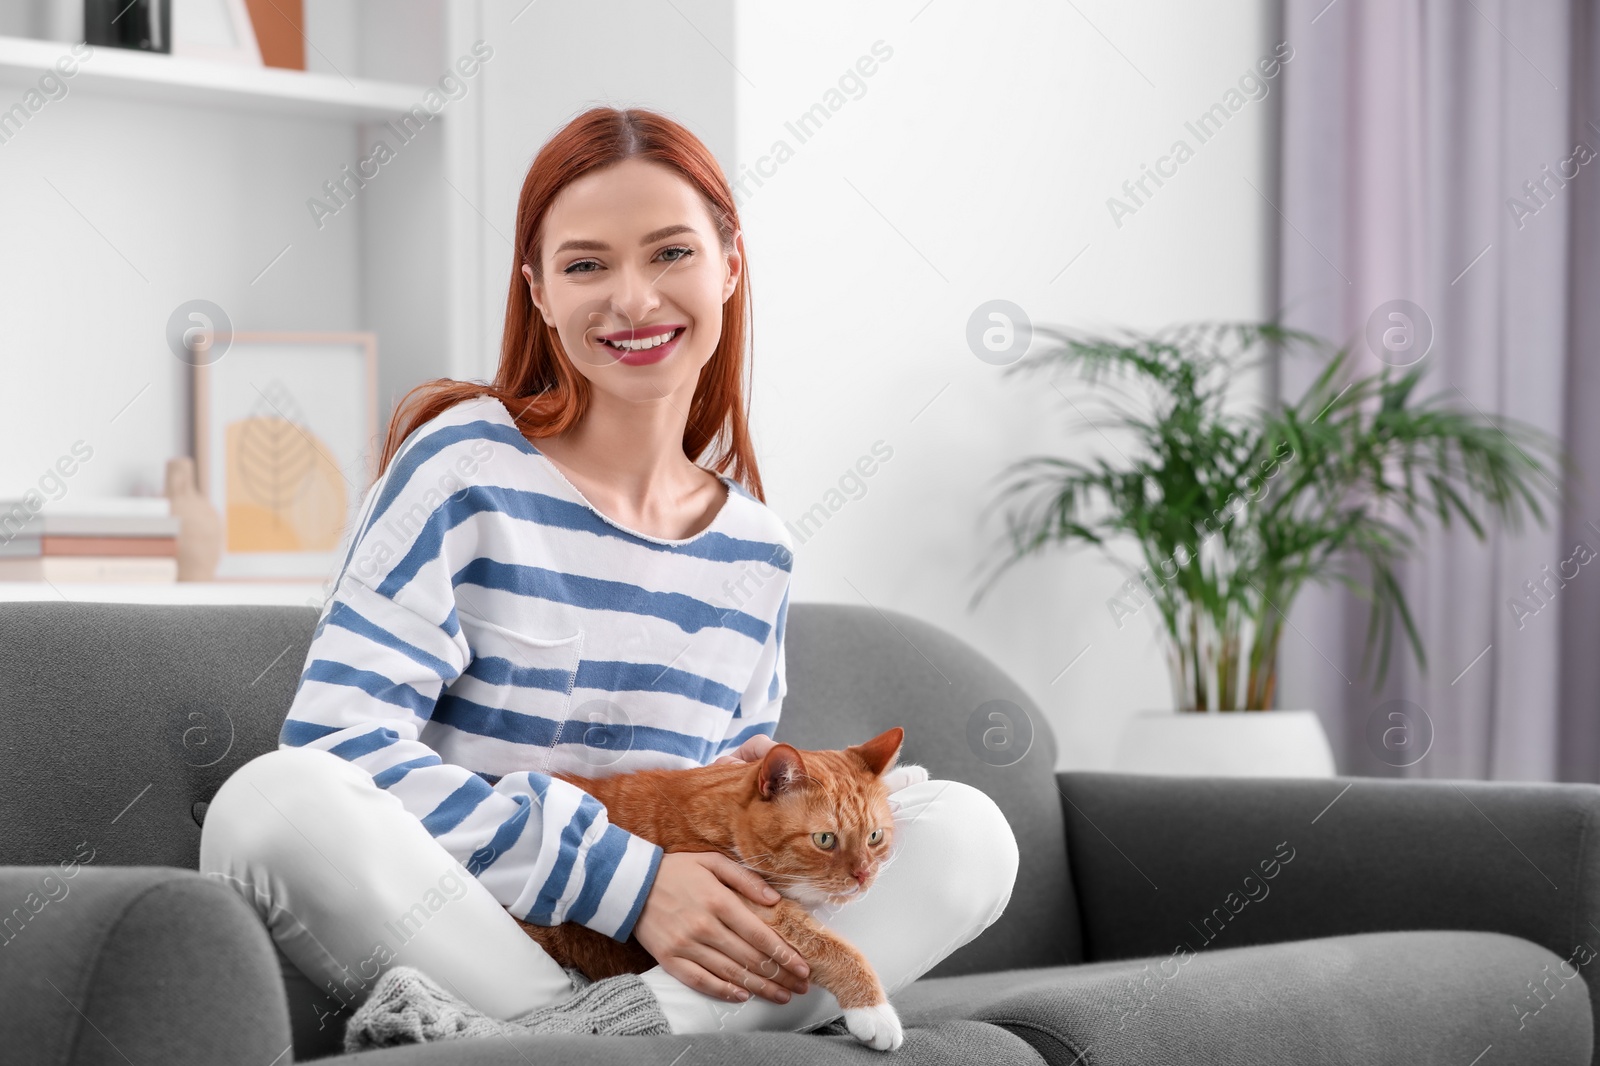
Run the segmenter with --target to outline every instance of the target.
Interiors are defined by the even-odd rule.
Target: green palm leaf
[[[1179,709],[1265,709],[1275,695],[1278,648],[1291,604],[1306,583],[1343,585],[1370,603],[1363,668],[1383,681],[1397,625],[1420,668],[1427,660],[1403,587],[1403,568],[1424,529],[1460,521],[1481,541],[1489,535],[1488,519],[1515,531],[1526,516],[1543,525],[1546,505],[1560,498],[1555,477],[1569,474],[1571,465],[1554,440],[1533,427],[1459,406],[1446,394],[1417,399],[1426,366],[1355,376],[1349,349],[1335,350],[1318,336],[1271,323],[1196,322],[1156,332],[1093,336],[1036,326],[1046,344],[1040,352],[1007,368],[1006,375],[1070,370],[1095,387],[1095,413],[1132,444],[1126,453],[1084,461],[1032,455],[1005,468],[996,502],[1006,516],[999,563],[973,594],[969,609],[1013,566],[1057,546],[1095,546],[1117,562],[1161,618]],[[1299,401],[1241,414],[1229,401],[1236,373],[1276,355],[1309,355],[1326,361]],[[1141,563],[1130,568],[1111,549],[1131,540]]]

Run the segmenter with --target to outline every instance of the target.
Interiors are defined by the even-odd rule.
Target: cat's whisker
[[[752,866],[748,863],[739,863],[740,866],[753,874],[759,874],[763,877],[787,877],[780,871],[771,871],[771,869],[763,869],[758,866]]]
[[[763,855],[747,860],[742,859],[738,860],[739,864],[748,868],[754,869],[760,863],[764,861],[771,863],[777,863],[776,857],[771,855]]]
[[[774,863],[778,861],[775,856],[769,853],[764,853],[747,859],[742,856],[735,857],[735,862],[748,869],[756,870],[756,872],[765,872],[758,869],[756,864],[763,860],[768,860]]]
[[[796,886],[805,887],[814,886],[815,882],[811,878],[800,875],[784,874],[761,874],[767,881],[775,887],[783,887]]]
[[[782,876],[796,872],[786,868],[770,868],[763,872],[774,876]]]

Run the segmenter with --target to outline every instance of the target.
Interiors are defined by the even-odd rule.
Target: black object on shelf
[[[171,53],[171,0],[84,0],[85,39],[88,44],[164,53]]]

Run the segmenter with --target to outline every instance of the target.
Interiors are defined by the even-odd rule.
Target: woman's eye
[[[813,834],[812,838],[819,848],[826,850],[832,849],[834,834],[826,831],[820,831]]]
[[[601,267],[597,260],[590,259],[575,261],[562,270],[563,274],[584,273],[593,273]],[[668,263],[675,263],[683,260],[694,254],[694,249],[686,246],[669,246],[658,253],[658,258],[666,256],[670,253],[682,253],[663,259]]]

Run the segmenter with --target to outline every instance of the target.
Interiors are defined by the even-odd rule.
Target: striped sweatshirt
[[[482,396],[453,406],[408,436],[383,476],[370,488],[345,540],[341,569],[317,624],[292,705],[280,730],[280,747],[320,747],[365,769],[515,916],[535,925],[575,922],[625,942],[637,921],[664,852],[659,845],[611,824],[600,802],[552,773],[600,777],[631,770],[703,766],[757,734],[774,734],[786,688],[784,643],[794,545],[783,520],[725,474],[728,497],[709,527],[693,537],[671,541],[634,532],[600,513],[519,430],[500,401]]]

